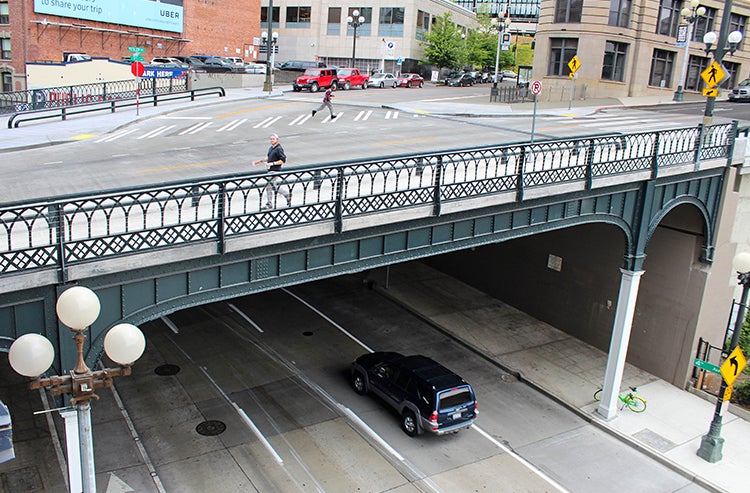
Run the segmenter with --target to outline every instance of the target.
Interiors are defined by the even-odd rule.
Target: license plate
[[[460,419],[462,417],[462,413],[458,412],[459,413],[453,413],[451,416],[451,417],[453,420]]]

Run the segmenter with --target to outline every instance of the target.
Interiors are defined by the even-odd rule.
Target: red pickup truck
[[[357,68],[339,68],[337,72],[338,76],[338,82],[339,88],[346,90],[350,89],[352,87],[360,86],[364,89],[366,89],[369,81],[369,76],[361,73]]]

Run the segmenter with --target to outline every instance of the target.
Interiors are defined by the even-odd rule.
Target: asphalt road
[[[642,492],[702,491],[686,479],[589,424],[366,287],[359,276],[341,277],[199,307],[169,315],[169,324],[157,320],[141,326],[149,343],[131,378],[118,380],[118,391],[166,491],[417,491],[440,492],[498,491],[545,491],[602,492],[619,483]],[[480,414],[473,428],[453,435],[410,438],[399,429],[399,419],[390,408],[373,397],[356,395],[348,384],[348,366],[355,357],[371,349],[427,354],[462,375],[476,389]],[[193,429],[202,421],[216,419],[226,424],[227,430],[215,437],[198,437]],[[153,369],[166,363],[180,366],[177,376],[157,377]]]

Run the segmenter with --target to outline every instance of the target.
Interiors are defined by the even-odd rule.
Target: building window
[[[629,27],[630,14],[631,10],[631,0],[610,0],[609,22],[607,23],[611,26],[624,27]]]
[[[680,20],[680,11],[682,7],[682,0],[660,0],[659,17],[657,21],[656,33],[659,34],[671,37],[676,37],[678,24]]]
[[[379,30],[378,35],[382,36],[403,37],[404,17],[404,8],[388,7],[380,8]]]
[[[702,42],[703,36],[709,31],[713,30],[714,21],[717,13],[717,9],[706,7],[706,12],[704,16],[698,16],[693,25],[693,31],[691,41]]]
[[[359,11],[359,16],[363,16],[365,20],[364,23],[358,28],[357,32],[358,36],[370,36],[372,31],[372,7],[349,7],[347,15],[348,16],[354,17],[353,13],[354,9]],[[351,26],[347,26],[347,36],[353,36],[353,29]]]
[[[578,39],[560,38],[551,38],[550,56],[547,75],[554,76],[567,76],[570,72],[567,63],[577,54]]]
[[[327,35],[339,35],[341,28],[341,15],[342,11],[341,7],[328,7],[328,14]]]
[[[268,29],[268,7],[261,7],[261,18],[260,27]],[[279,27],[280,11],[280,7],[273,7],[273,17],[272,21],[274,29]]]
[[[286,20],[285,27],[290,28],[310,28],[311,12],[311,7],[287,7],[286,14]]]
[[[7,1],[8,0],[0,0],[0,24],[9,24],[9,7]]]
[[[583,0],[556,0],[555,19],[555,23],[580,23],[581,20]]]
[[[671,80],[674,63],[675,53],[666,50],[654,49],[649,79],[649,85],[659,87],[671,87],[672,83]]]
[[[12,87],[12,76],[10,72],[3,72],[1,73],[2,77],[2,89],[1,87],[2,92],[12,92],[13,88]]]
[[[605,42],[605,48],[601,78],[607,80],[623,82],[626,62],[627,44],[610,41]]]
[[[729,32],[738,31],[743,32],[743,38],[737,46],[737,50],[741,50],[744,42],[744,36],[747,17],[732,13],[730,17]]]
[[[425,35],[428,33],[430,24],[430,14],[424,11],[418,10],[417,16],[416,35],[415,34],[416,39],[423,40],[425,39]]]
[[[8,60],[12,58],[11,49],[11,42],[10,38],[0,38],[0,59],[6,59]]]
[[[685,80],[684,89],[697,91],[701,89],[702,81],[700,75],[708,66],[710,62],[709,58],[705,57],[690,55]]]

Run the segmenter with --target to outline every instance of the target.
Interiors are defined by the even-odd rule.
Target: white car
[[[371,75],[368,83],[368,87],[377,87],[381,88],[388,87],[396,88],[398,85],[398,79],[391,73],[376,73]]]
[[[251,63],[247,63],[244,67],[245,73],[252,74],[266,74],[266,64]]]

